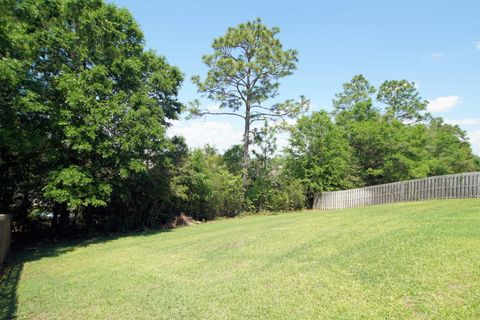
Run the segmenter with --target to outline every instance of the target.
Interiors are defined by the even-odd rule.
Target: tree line
[[[406,81],[386,81],[376,89],[361,75],[355,76],[333,100],[334,112],[318,111],[306,114],[310,102],[305,98],[269,104],[279,93],[280,79],[293,73],[297,63],[297,51],[284,49],[277,37],[279,29],[267,27],[258,19],[228,29],[226,33],[212,42],[212,53],[202,57],[209,70],[205,78],[193,77],[199,93],[220,104],[220,112],[204,111],[198,101],[188,104],[179,101],[178,92],[183,81],[183,73],[154,51],[145,49],[145,39],[137,23],[128,11],[101,0],[35,0],[24,1],[4,0],[0,5],[0,198],[0,212],[14,214],[14,229],[19,232],[69,232],[73,230],[113,231],[165,225],[182,212],[198,220],[237,215],[243,212],[294,210],[308,207],[314,193],[443,174],[479,170],[480,160],[473,153],[464,131],[428,114],[426,110],[427,102],[421,98],[413,83]],[[220,154],[213,146],[190,150],[182,137],[167,137],[166,130],[185,110],[191,118],[217,113],[241,118],[244,124],[243,142]],[[282,151],[275,146],[278,132],[290,132],[289,145]]]

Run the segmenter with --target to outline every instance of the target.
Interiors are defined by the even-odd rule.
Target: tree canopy
[[[146,171],[160,161],[172,144],[165,134],[169,119],[176,119],[181,107],[176,95],[182,80],[181,72],[152,51],[145,50],[143,34],[129,11],[101,1],[78,1],[57,0],[53,1],[2,1],[3,18],[1,37],[2,48],[0,66],[2,73],[2,117],[1,163],[3,179],[2,210],[9,210],[20,192],[22,201],[33,201],[32,192],[46,203],[53,201],[54,212],[66,214],[66,209],[80,211],[89,207],[106,206],[110,200],[113,188],[118,188],[133,175]],[[23,183],[29,184],[22,193]]]
[[[354,171],[352,150],[346,138],[342,127],[336,125],[325,110],[318,112],[314,112],[309,116],[301,117],[291,131],[289,146],[286,151],[287,155],[287,169],[293,177],[300,179],[305,187],[308,199],[312,202],[314,193],[321,191],[326,191],[346,189],[353,186],[353,177]]]

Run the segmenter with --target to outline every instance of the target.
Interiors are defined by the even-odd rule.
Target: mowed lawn
[[[2,281],[1,309],[0,318],[39,319],[358,319],[480,319],[480,199],[469,199],[396,204],[335,211],[310,211],[238,218],[211,222],[164,232],[150,232],[113,239],[103,239],[75,245],[44,246],[17,254],[16,263],[8,267]]]

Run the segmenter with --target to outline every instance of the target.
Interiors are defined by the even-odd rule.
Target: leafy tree
[[[1,93],[9,111],[2,116],[2,129],[1,135],[2,165],[8,168],[27,166],[25,177],[32,175],[38,176],[39,184],[33,188],[44,195],[37,203],[53,202],[54,215],[68,216],[67,208],[73,212],[82,212],[92,207],[108,205],[114,189],[118,190],[132,176],[145,172],[157,163],[172,146],[172,142],[164,135],[170,119],[175,119],[181,107],[176,97],[182,78],[181,72],[152,51],[145,51],[142,32],[128,11],[99,0],[89,1],[45,0],[29,2],[10,1],[2,2],[1,11],[7,14],[8,23],[0,31],[2,50],[1,78],[10,84]],[[31,171],[28,159],[31,155],[38,163]],[[23,141],[19,144],[10,140],[14,135]],[[4,122],[12,122],[15,126],[3,126]]]
[[[276,192],[275,188],[278,188],[277,177],[278,173],[272,160],[277,149],[275,133],[273,127],[269,127],[266,121],[262,127],[253,129],[253,144],[256,148],[253,149],[254,158],[251,162],[249,168],[251,183],[247,189],[248,199],[251,203],[250,208],[259,211],[270,210],[272,205],[272,197]]]
[[[231,174],[223,163],[222,158],[213,148],[207,146],[207,148],[194,150],[190,155],[187,161],[176,178],[176,184],[179,191],[178,195],[184,202],[178,206],[184,211],[198,220],[211,219],[221,216],[233,216],[239,213],[243,204],[242,193],[241,179],[239,175]]]
[[[0,104],[2,109],[0,115],[0,212],[14,213],[16,217],[25,217],[32,202],[30,198],[39,191],[36,187],[43,182],[40,173],[46,159],[42,155],[46,145],[45,131],[46,124],[39,114],[43,107],[41,103],[29,103],[35,95],[30,88],[32,81],[29,69],[33,47],[27,31],[29,24],[18,21],[18,15],[27,19],[34,4],[25,2],[20,5],[17,1],[5,0],[0,3]]]
[[[359,179],[356,183],[370,185],[426,176],[428,172],[428,157],[424,149],[426,141],[425,128],[421,126],[408,127],[402,122],[411,121],[417,116],[421,118],[422,107],[415,104],[419,102],[418,93],[411,83],[404,81],[386,81],[379,90],[377,97],[388,106],[383,110],[375,107],[372,96],[376,91],[363,76],[359,75],[343,85],[344,90],[336,95],[336,99],[333,101],[335,110],[335,122],[342,127],[352,149],[354,157],[352,163],[356,171],[355,176]]]
[[[277,128],[269,126],[266,121],[262,127],[253,129],[253,144],[258,147],[258,150],[253,150],[253,153],[263,167],[266,168],[267,164],[273,157],[277,149],[276,138],[276,130]]]
[[[426,177],[429,171],[428,160],[429,158],[425,148],[426,143],[425,126],[409,126],[396,119],[388,120],[383,117],[372,121],[357,122],[350,128],[351,132],[349,135],[350,144],[354,150],[355,162],[358,167],[358,175],[365,185],[373,185],[417,178]]]
[[[440,118],[433,118],[429,125],[427,133],[427,143],[426,148],[431,156],[430,165],[430,176],[476,171],[480,169],[475,156],[472,152],[471,146],[465,132],[456,125],[451,125],[447,124]]]
[[[419,94],[413,83],[404,80],[398,81],[385,81],[378,90],[377,100],[385,106],[383,110],[374,106],[371,96],[375,91],[363,76],[356,76],[348,83],[344,84],[344,90],[336,96],[334,102],[336,123],[342,127],[353,151],[354,157],[354,163],[357,167],[356,174],[360,179],[361,184],[371,185],[441,174],[469,171],[475,169],[475,161],[469,144],[464,133],[457,127],[445,125],[441,119],[434,119],[429,123],[430,115],[425,112],[427,102],[421,99]]]
[[[475,171],[479,171],[480,169],[480,156],[476,155],[473,155],[474,161],[476,165],[476,167]]]
[[[351,81],[343,84],[343,91],[335,95],[335,99],[333,101],[333,105],[334,109],[333,114],[337,123],[343,126],[347,126],[355,122],[370,120],[379,116],[379,110],[373,106],[372,96],[376,91],[374,87],[361,75],[355,75]]]
[[[291,176],[285,167],[285,159],[277,156],[264,163],[263,159],[257,158],[253,159],[250,170],[253,171],[252,175],[252,183],[247,190],[246,209],[250,211],[275,211],[298,210],[305,207],[305,194],[303,184],[301,180]]]
[[[350,111],[359,104],[367,105],[371,105],[372,100],[372,96],[376,91],[374,87],[370,85],[368,81],[363,75],[359,74],[354,76],[351,81],[343,84],[343,92],[336,94],[333,100],[334,114],[337,114],[344,111]]]
[[[378,91],[377,98],[378,101],[386,105],[386,109],[385,110],[387,117],[392,117],[404,122],[415,123],[428,118],[425,112],[428,102],[420,97],[414,82],[409,82],[406,80],[393,80],[389,81],[385,81],[380,87]]]
[[[84,212],[84,222],[87,228],[91,229],[113,231],[123,231],[146,227],[157,227],[171,222],[184,209],[185,197],[184,199],[185,186],[181,184],[178,178],[184,173],[183,169],[188,161],[189,151],[184,139],[180,137],[172,137],[172,143],[164,153],[157,154],[147,170],[138,173],[130,174],[128,178],[122,179],[122,183],[113,185],[110,202],[107,207],[91,208]]]
[[[314,193],[322,191],[328,191],[345,189],[353,186],[355,181],[352,163],[353,161],[352,150],[341,127],[336,125],[325,111],[313,112],[311,116],[305,116],[301,117],[291,131],[290,145],[287,149],[287,160],[286,165],[291,176],[300,179],[305,187],[307,197],[310,202],[313,200]]]
[[[195,76],[191,79],[197,86],[199,92],[205,95],[210,99],[220,103],[220,112],[212,112],[200,109],[198,103],[194,103],[190,110],[192,116],[215,115],[235,116],[244,122],[242,177],[243,187],[246,188],[248,180],[249,149],[251,142],[251,126],[255,121],[279,120],[289,117],[295,117],[308,106],[308,101],[303,98],[298,102],[290,100],[268,106],[264,103],[269,99],[277,96],[279,87],[279,79],[292,74],[296,67],[297,55],[296,50],[284,50],[281,43],[276,37],[279,32],[279,28],[269,28],[262,24],[260,18],[256,20],[241,24],[234,28],[229,28],[224,36],[219,37],[214,40],[212,46],[214,53],[203,56],[203,61],[209,69],[206,77],[202,82],[199,76]]]
[[[242,162],[243,150],[243,146],[239,144],[235,145],[232,146],[232,147],[225,151],[222,157],[223,157],[223,162],[226,166],[228,169],[230,173],[237,175],[241,175],[242,171]]]

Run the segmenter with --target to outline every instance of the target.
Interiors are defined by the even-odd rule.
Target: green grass
[[[45,246],[17,254],[16,263],[7,268],[2,283],[0,318],[16,315],[18,319],[309,319],[317,318],[346,319],[480,319],[480,199],[470,200],[451,200],[396,204],[326,212],[312,211],[264,216],[252,216],[207,223],[165,232],[139,234],[115,239],[104,239],[80,245]]]

